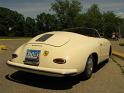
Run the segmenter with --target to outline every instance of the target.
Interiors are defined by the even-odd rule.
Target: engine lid
[[[52,46],[59,47],[64,45],[70,41],[70,38],[67,36],[66,35],[64,36],[60,34],[44,34],[46,35],[38,36],[40,37],[34,40],[32,40],[28,43],[32,43],[35,44],[33,43],[40,44],[41,43],[42,44],[51,45]]]
[[[53,35],[53,36],[49,38],[49,39],[44,42],[46,44],[47,44],[55,46],[61,46],[67,43],[67,41],[68,43],[70,39],[68,38],[70,37],[66,37],[61,35]]]

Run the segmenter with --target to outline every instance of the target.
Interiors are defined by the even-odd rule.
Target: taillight
[[[12,54],[12,59],[17,58],[19,56],[16,54]]]
[[[57,58],[53,60],[54,63],[61,64],[65,64],[66,62],[66,60],[62,58]]]

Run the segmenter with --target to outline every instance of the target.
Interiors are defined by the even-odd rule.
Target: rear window
[[[43,42],[50,38],[50,37],[54,35],[55,34],[46,34],[42,36],[35,41],[39,41]]]

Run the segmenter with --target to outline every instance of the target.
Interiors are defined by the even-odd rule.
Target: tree
[[[104,34],[106,38],[111,37],[111,36],[113,32],[121,32],[122,36],[124,36],[124,30],[123,32],[124,26],[124,19],[118,17],[115,13],[110,11],[106,12],[101,12],[97,4],[93,4],[88,10],[86,13],[81,12],[81,4],[79,1],[75,0],[56,0],[54,1],[56,2],[52,3],[51,8],[54,12],[54,14],[44,13],[44,12],[40,14],[37,15],[36,19],[34,19],[30,17],[24,18],[25,17],[21,14],[17,12],[6,8],[0,7],[0,36],[33,36],[49,31],[56,30],[60,30],[68,28],[81,27],[83,27],[96,28],[99,32]]]
[[[25,21],[25,32],[24,30],[25,36],[35,36],[36,34],[35,25],[36,27],[35,20],[30,17],[27,17]]]
[[[0,36],[6,36],[5,30],[6,31],[7,30],[5,26],[1,24],[0,25]]]
[[[124,19],[122,19],[122,21],[120,25],[119,24],[120,32],[121,37],[124,37]]]
[[[85,22],[85,24],[84,24],[86,27],[93,28],[97,29],[99,32],[102,32],[103,21],[102,18],[102,13],[101,13],[99,8],[97,4],[93,4],[88,10],[86,13]]]
[[[0,35],[11,36],[23,36],[24,35],[23,31],[24,29],[24,25],[23,25],[25,21],[24,22],[24,18],[23,15],[19,14],[18,12],[14,11],[11,10],[6,8],[0,7],[0,26],[2,27],[0,31],[3,31],[1,32],[0,33]],[[12,28],[10,32],[9,28]]]
[[[57,24],[55,16],[50,14],[44,13],[40,13],[42,14],[37,15],[36,21],[38,22],[36,22],[37,28],[36,26],[38,34],[41,33],[53,30],[58,27],[56,27]]]
[[[25,23],[25,19],[23,15],[19,14],[16,12],[12,14],[10,18],[13,18],[11,19],[15,22],[13,23],[11,29],[12,27],[11,33],[10,31],[10,36],[24,36],[25,32],[24,34]],[[11,35],[12,32],[14,34]]]
[[[113,32],[116,32],[116,34],[119,30],[119,26],[121,23],[121,19],[115,15],[112,11],[109,11],[103,14],[104,24],[103,22],[104,26],[104,33],[106,37],[111,37]]]
[[[75,0],[55,0],[55,3],[53,3],[51,9],[55,12],[58,22],[61,26],[61,28],[66,28],[75,26],[74,25],[74,20],[77,15],[78,15],[81,10],[81,3],[79,1]]]
[[[72,27],[80,27],[84,26],[85,14],[79,14],[75,17],[74,22],[74,26]]]

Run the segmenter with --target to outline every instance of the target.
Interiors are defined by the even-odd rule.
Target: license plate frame
[[[41,51],[42,50],[39,50],[27,49],[24,63],[29,64],[33,65],[31,64],[35,65],[33,64],[38,64],[39,62],[39,58]]]

